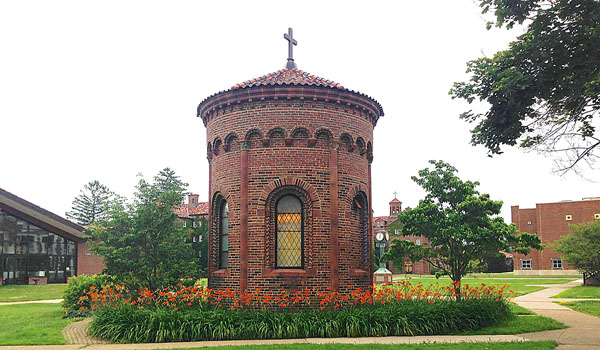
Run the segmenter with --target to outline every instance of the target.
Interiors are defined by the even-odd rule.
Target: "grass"
[[[496,278],[500,279],[504,278],[517,279],[515,278],[524,279],[543,279],[562,278],[566,278],[573,279],[582,278],[582,274],[574,275],[515,275],[514,272],[505,272],[503,273],[470,273],[465,276],[465,278],[470,278],[474,279],[476,278],[483,279]],[[394,274],[393,276],[394,280],[399,279],[404,279],[408,277],[419,278],[426,278],[435,279],[434,275],[401,274]]]
[[[31,304],[9,305],[0,306],[0,345],[40,345],[65,344],[63,336],[61,332],[64,327],[73,321],[67,320],[62,318],[62,312],[60,304],[53,304],[33,303]]]
[[[30,301],[36,300],[57,299],[62,298],[67,286],[66,284],[51,284],[47,285],[6,285],[0,286],[0,302]]]
[[[527,350],[531,349],[542,350],[550,350],[556,347],[555,341],[539,341],[537,342],[498,342],[456,343],[452,344],[436,343],[412,344],[341,344],[337,343],[331,344],[309,344],[305,343],[291,344],[260,345],[222,346],[214,347],[210,347],[211,350],[236,350],[240,349],[249,350],[314,350],[407,350],[412,349],[443,350],[479,350],[483,349],[492,350]],[[206,347],[200,348],[192,348],[187,350],[192,350],[209,349]]]
[[[600,287],[588,286],[577,286],[572,288],[571,288],[562,292],[556,295],[551,298],[600,298]]]
[[[574,280],[577,278],[553,278],[517,279],[497,279],[471,278],[466,277],[461,280],[463,285],[468,284],[472,287],[478,286],[484,283],[487,285],[509,285],[511,290],[515,291],[520,295],[522,295],[544,289],[545,287],[531,286],[535,284],[560,284],[569,282]],[[432,284],[438,283],[443,286],[446,285],[450,285],[451,281],[449,277],[445,276],[438,279],[432,278],[408,278],[413,284],[421,282],[425,286]]]
[[[560,329],[568,328],[567,326],[553,319],[542,316],[516,316],[498,325],[482,328],[478,330],[469,331],[460,333],[460,335],[497,335],[518,334]]]
[[[570,308],[576,311],[591,315],[593,316],[600,317],[600,301],[575,301],[571,302],[563,302],[559,304]]]
[[[517,315],[535,315],[535,313],[534,312],[530,310],[520,306],[513,302],[511,302],[510,305],[510,310],[512,314]]]

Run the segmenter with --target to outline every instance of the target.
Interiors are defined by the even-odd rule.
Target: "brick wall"
[[[521,262],[524,259],[531,259],[531,271],[543,270],[544,271],[554,271],[561,272],[553,269],[552,262],[552,258],[562,258],[560,253],[548,247],[562,236],[570,233],[569,225],[579,224],[592,221],[594,220],[594,214],[600,214],[600,200],[585,200],[583,201],[572,201],[553,203],[548,203],[536,204],[536,209],[520,209],[519,206],[512,206],[511,210],[512,222],[516,224],[519,231],[537,234],[546,246],[544,250],[541,251],[533,249],[528,255],[514,253],[514,262],[515,270],[522,271]],[[564,262],[562,271],[574,270],[575,269]],[[571,215],[571,220],[567,220],[566,215]]]
[[[362,261],[362,235],[357,212],[352,209],[352,198],[362,191],[370,200],[370,163],[372,159],[372,150],[374,121],[364,109],[331,101],[267,98],[256,101],[245,101],[218,109],[203,117],[206,121],[210,169],[210,199],[221,194],[229,203],[229,268],[218,270],[218,230],[215,208],[211,208],[209,287],[219,289],[226,288],[256,290],[297,290],[306,287],[324,291],[329,287],[345,292],[351,286],[366,289],[371,285],[372,268],[370,246],[366,263]],[[272,199],[282,188],[293,192],[303,200],[304,216],[304,256],[302,269],[276,269]],[[371,218],[369,217],[369,242],[371,242]]]
[[[86,275],[90,276],[96,274],[101,273],[105,266],[102,257],[95,255],[91,254],[89,245],[85,241],[77,244],[78,248],[77,265],[77,275]]]

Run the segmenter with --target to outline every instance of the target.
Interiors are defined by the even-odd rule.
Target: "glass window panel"
[[[221,269],[228,268],[228,249],[229,251],[228,232],[229,228],[228,221],[228,205],[227,201],[222,203],[221,208],[219,220],[220,220],[219,228],[220,240],[219,238],[220,243],[219,266]]]
[[[46,277],[46,273],[48,266],[48,259],[47,255],[36,254],[34,255],[29,255],[28,258],[27,267],[28,273],[30,277]]]
[[[76,254],[76,247],[75,242],[69,240],[65,240],[67,241],[67,245],[66,254],[72,256]]]
[[[28,250],[29,254],[39,254],[43,252],[42,245],[43,244],[42,239],[44,235],[45,231],[35,226],[30,225]]]
[[[301,211],[301,203],[299,199],[293,196],[289,195],[287,195],[280,199],[277,204],[277,213],[300,213]]]
[[[277,227],[277,239],[276,255],[277,267],[289,268],[298,267],[302,267],[302,207],[299,199],[290,195],[282,197],[278,202],[277,207],[276,223]]]
[[[70,277],[74,276],[75,270],[75,262],[74,256],[67,256],[66,259],[66,277]]]
[[[12,216],[6,215],[4,220],[5,224],[5,229],[4,252],[6,254],[14,254],[16,249],[17,233],[17,223],[16,218]]]

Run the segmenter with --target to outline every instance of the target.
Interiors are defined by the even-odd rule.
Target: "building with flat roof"
[[[92,254],[87,243],[89,236],[83,227],[55,214],[0,188],[0,284],[33,284],[66,283],[69,278],[76,275],[90,275],[101,272],[104,267],[101,257]]]
[[[600,197],[589,197],[578,201],[564,201],[552,203],[538,203],[535,208],[527,208],[521,209],[518,205],[511,207],[512,222],[516,224],[519,231],[537,234],[546,247],[542,251],[533,249],[528,255],[514,253],[514,274],[519,275],[559,275],[580,274],[575,268],[570,266],[563,261],[561,253],[548,246],[563,236],[571,233],[569,225],[580,224],[600,219]]]

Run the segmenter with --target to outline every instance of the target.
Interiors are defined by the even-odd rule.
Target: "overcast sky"
[[[240,82],[284,68],[288,46],[282,35],[291,26],[298,43],[293,52],[299,68],[375,98],[382,104],[385,114],[376,126],[374,135],[373,196],[375,215],[387,215],[387,205],[396,190],[404,206],[416,206],[424,194],[410,178],[431,159],[443,159],[458,168],[460,178],[481,181],[480,190],[505,203],[502,215],[510,222],[510,206],[532,207],[537,203],[600,196],[600,186],[572,174],[561,177],[552,173],[552,159],[517,149],[507,149],[505,154],[488,159],[485,148],[469,146],[471,126],[457,117],[469,107],[464,101],[452,100],[447,93],[454,81],[466,80],[466,61],[503,50],[524,29],[484,29],[487,19],[473,1],[242,1],[4,1],[0,3],[0,136],[1,144],[0,187],[61,216],[71,208],[71,202],[87,182],[96,179],[121,195],[131,196],[139,172],[149,179],[165,166],[174,169],[204,201],[208,196],[208,164],[206,158],[206,131],[195,110],[202,99]]]

